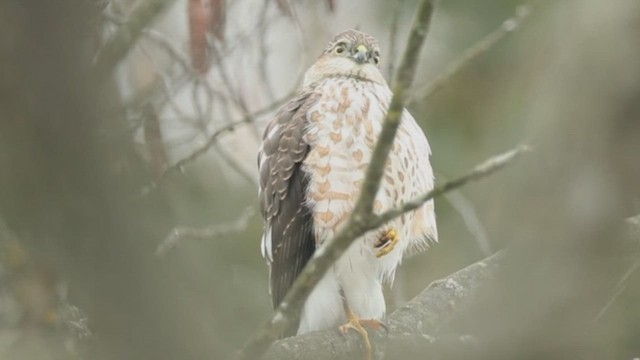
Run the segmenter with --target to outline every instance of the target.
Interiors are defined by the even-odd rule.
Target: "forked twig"
[[[232,233],[242,231],[248,227],[249,221],[255,213],[253,208],[248,207],[238,216],[236,220],[230,223],[213,225],[203,228],[198,228],[176,227],[163,239],[156,249],[155,254],[161,257],[165,256],[167,252],[176,247],[181,243],[188,239],[199,240],[205,240],[222,236]]]
[[[466,50],[457,58],[448,65],[442,74],[426,85],[414,91],[408,100],[409,104],[419,100],[424,100],[429,98],[449,82],[451,78],[457,74],[474,60],[486,52],[507,35],[517,30],[527,17],[532,13],[533,5],[529,4],[518,6],[514,16],[506,20],[496,29],[484,37]]]

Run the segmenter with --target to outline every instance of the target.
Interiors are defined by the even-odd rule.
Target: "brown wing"
[[[258,160],[260,175],[259,194],[262,213],[265,223],[262,245],[264,255],[271,267],[270,281],[273,305],[277,308],[296,278],[315,250],[315,241],[313,229],[313,221],[306,194],[309,176],[302,167],[302,163],[309,151],[309,146],[302,137],[307,123],[306,112],[317,99],[315,94],[309,92],[301,94],[293,99],[280,110],[266,128]]]

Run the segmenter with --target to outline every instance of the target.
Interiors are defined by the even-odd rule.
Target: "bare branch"
[[[388,62],[387,75],[390,83],[392,81],[395,70],[394,57],[397,52],[398,24],[399,20],[404,4],[404,0],[399,0],[401,1],[396,2],[394,7],[395,7],[390,28],[389,41],[389,49],[387,58]]]
[[[452,206],[457,213],[461,216],[469,232],[475,239],[479,248],[484,256],[488,256],[493,252],[491,246],[487,232],[484,226],[480,220],[477,212],[472,202],[459,191],[452,191],[444,195],[447,200]]]
[[[259,32],[259,44],[260,60],[258,63],[258,71],[262,86],[269,101],[275,101],[275,92],[271,83],[267,66],[268,59],[270,54],[266,39],[269,33],[268,28],[263,31]],[[259,23],[265,22],[270,2],[265,1],[260,12]]]
[[[370,165],[367,170],[360,197],[354,209],[354,215],[358,216],[371,213],[375,196],[378,190],[388,156],[401,120],[405,101],[405,93],[412,85],[417,66],[419,54],[426,36],[433,11],[432,1],[423,0],[418,7],[406,48],[397,73],[392,85],[393,96],[375,148],[372,155]]]
[[[253,208],[248,207],[239,215],[236,220],[230,223],[213,225],[203,228],[195,228],[177,227],[172,230],[158,246],[155,251],[156,255],[162,257],[166,255],[168,251],[176,247],[184,241],[189,239],[200,240],[206,240],[245,230],[249,226],[249,221],[255,213]]]
[[[190,61],[185,53],[181,51],[173,44],[171,40],[161,33],[152,29],[145,29],[141,32],[147,39],[155,43],[166,51],[168,55],[178,63],[191,78],[195,77],[196,73],[190,63]]]
[[[259,142],[260,135],[255,122],[253,116],[249,111],[245,100],[241,93],[235,88],[233,86],[232,80],[229,78],[227,68],[224,60],[216,46],[212,46],[212,52],[217,64],[216,68],[223,84],[226,88],[231,97],[230,97],[234,104],[239,108],[243,115],[243,118],[246,124],[250,125],[251,132],[255,139]]]
[[[437,331],[454,316],[464,310],[484,284],[491,280],[500,267],[505,257],[505,252],[499,252],[442,279],[433,282],[417,296],[395,311],[386,320],[387,332],[370,330],[370,335],[376,354],[383,353],[386,359],[406,358],[407,350],[407,335],[411,338],[410,346],[415,347],[417,338],[430,344],[432,349],[441,339]],[[314,354],[314,359],[319,360],[350,359],[361,358],[363,352],[361,339],[353,334],[343,335],[334,329],[318,332],[314,332],[279,340],[270,347],[263,358],[265,360],[289,360],[305,358],[304,354]],[[423,354],[422,358],[429,358]]]
[[[518,147],[505,153],[495,156],[478,165],[466,174],[456,179],[447,182],[422,195],[411,201],[405,203],[397,208],[389,210],[379,215],[374,215],[364,228],[368,230],[374,229],[390,221],[406,212],[416,209],[421,206],[426,202],[435,197],[462,186],[469,182],[483,178],[497,171],[510,163],[525,152],[529,151],[529,147],[525,145],[519,145]]]
[[[534,7],[530,4],[518,6],[514,16],[506,20],[496,29],[470,47],[446,67],[445,71],[424,87],[416,90],[409,98],[408,103],[412,103],[418,100],[424,100],[429,98],[450,81],[450,79],[456,75],[474,60],[486,52],[507,35],[517,30],[527,17],[531,14]]]
[[[220,142],[217,141],[213,143],[213,147],[218,156],[222,159],[225,164],[227,164],[230,168],[250,185],[256,188],[258,187],[258,181],[257,176],[251,173],[246,164],[243,164],[235,158],[233,156]],[[223,171],[223,175],[225,175]]]
[[[133,46],[145,28],[160,14],[172,4],[175,0],[144,0],[137,5],[132,11],[126,22],[119,27],[101,50],[98,55],[94,65],[94,74],[98,83],[110,75],[118,64],[125,56]]]
[[[208,152],[215,144],[218,140],[218,138],[228,132],[234,131],[239,126],[246,124],[249,118],[245,118],[233,121],[232,121],[220,127],[210,135],[206,143],[202,146],[194,151],[189,155],[170,166],[166,170],[163,174],[162,179],[174,173],[182,172],[185,166],[193,162]],[[289,93],[288,95],[265,107],[250,114],[250,121],[258,117],[273,111],[278,107],[285,103],[291,96]],[[142,188],[141,193],[142,197],[147,194],[157,187],[157,183],[154,182]]]
[[[206,143],[201,147],[197,149],[190,155],[179,161],[174,165],[167,169],[164,176],[168,175],[172,172],[178,171],[186,165],[196,160],[207,152],[220,136],[228,132],[234,131],[236,127],[247,123],[247,117],[239,120],[233,121],[219,128],[213,133],[209,137]],[[250,114],[250,118],[252,119],[270,112],[287,101],[286,97],[271,104],[264,108]]]
[[[288,324],[289,320],[302,306],[308,295],[327,270],[331,266],[356,238],[376,228],[408,211],[414,210],[428,200],[460,187],[471,181],[480,179],[492,174],[510,163],[523,153],[529,149],[522,145],[515,149],[503,154],[491,158],[477,166],[468,173],[460,177],[435,188],[431,191],[397,208],[387,211],[380,215],[367,214],[361,215],[359,220],[352,215],[344,229],[337,234],[334,239],[317,249],[310,261],[309,261],[270,321],[264,325],[256,337],[244,347],[241,358],[254,358],[260,355],[264,351],[262,347],[267,347],[280,333]]]
[[[638,257],[638,251],[640,248],[640,215],[626,219],[626,224],[627,230],[625,235],[631,242],[631,247],[635,250],[633,252],[636,258],[626,272],[622,275],[615,288],[614,292],[607,302],[593,319],[594,322],[601,320],[604,315],[615,302],[617,299],[624,291],[627,287],[628,281],[632,274],[640,268],[640,257]]]
[[[640,268],[640,257],[633,262],[633,263],[620,279],[616,285],[614,292],[607,302],[593,319],[594,322],[598,322],[615,302],[619,296],[623,293],[627,286],[628,280],[634,272]]]
[[[388,333],[370,331],[371,342],[377,354],[382,353],[386,359],[408,358],[407,353],[419,355],[414,358],[429,358],[429,354],[446,354],[451,346],[465,346],[464,336],[448,337],[440,333],[441,328],[457,315],[464,313],[477,294],[499,271],[507,255],[503,250],[431,284],[417,296],[395,311],[386,319]],[[306,354],[313,353],[316,360],[351,359],[361,357],[363,352],[361,339],[353,333],[346,337],[334,330],[326,330],[278,340],[265,353],[264,360],[290,360],[304,358]],[[638,249],[640,242],[640,215],[627,219],[625,227],[629,243]],[[635,261],[621,279],[612,300],[617,296],[633,271],[637,271],[639,262]],[[603,311],[610,305],[611,299]]]

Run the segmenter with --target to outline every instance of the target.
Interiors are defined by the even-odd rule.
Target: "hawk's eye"
[[[342,42],[340,43],[338,43],[334,49],[334,52],[337,54],[343,54],[346,49],[346,44]]]

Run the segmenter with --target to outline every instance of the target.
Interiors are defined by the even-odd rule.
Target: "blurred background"
[[[256,154],[262,130],[272,114],[297,90],[302,76],[335,33],[354,27],[374,35],[383,46],[382,73],[390,80],[404,48],[417,1],[199,0],[68,0],[53,2],[2,0],[0,6],[0,359],[227,359],[272,314],[267,268],[258,249],[263,224],[258,211]],[[440,243],[405,261],[388,296],[389,312],[418,293],[430,283],[506,247],[509,257],[500,275],[443,331],[474,336],[480,345],[472,354],[451,352],[454,358],[594,358],[631,359],[640,357],[640,276],[637,272],[639,239],[630,244],[622,230],[625,219],[640,213],[640,3],[634,1],[569,0],[565,1],[451,0],[438,2],[408,107],[430,139],[437,182],[454,178],[490,156],[527,142],[535,151],[497,174],[435,200]],[[424,89],[470,46],[497,29],[507,35],[475,56],[463,70],[448,78],[441,90],[425,99]]]

